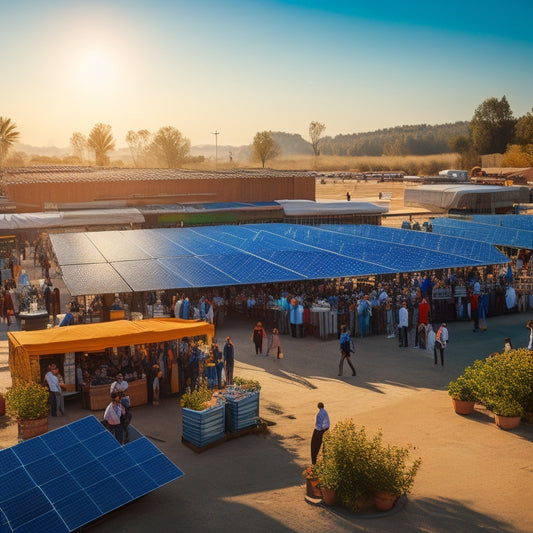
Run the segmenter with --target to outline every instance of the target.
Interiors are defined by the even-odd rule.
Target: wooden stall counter
[[[110,402],[110,390],[111,384],[106,384],[102,385],[83,385],[82,398],[83,407],[92,410],[100,410],[105,409]],[[146,379],[138,379],[128,383],[128,394],[130,398],[130,406],[132,407],[147,404],[147,386]]]

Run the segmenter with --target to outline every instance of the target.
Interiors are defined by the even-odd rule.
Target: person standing
[[[329,429],[330,425],[329,415],[325,409],[323,403],[319,402],[317,406],[319,410],[316,416],[315,425],[311,441],[311,456],[312,464],[316,464],[318,454],[322,445],[323,437],[324,433]]]
[[[58,378],[56,374],[57,369],[57,365],[53,362],[49,367],[48,371],[44,379],[49,389],[49,399],[51,416],[56,417],[58,409],[59,401],[59,397],[61,394],[61,390]]]
[[[356,376],[356,371],[351,361],[351,341],[350,336],[345,325],[341,326],[340,344],[341,360],[340,358],[338,376],[343,376],[343,366],[345,358],[352,371],[352,376]]]
[[[124,430],[121,421],[121,416],[125,414],[125,409],[121,402],[121,395],[113,391],[111,394],[111,401],[106,408],[104,414],[104,420],[107,422],[109,430],[115,437],[120,444],[124,444]]]
[[[110,393],[116,392],[120,395],[121,401],[127,411],[130,406],[130,400],[128,395],[127,397],[128,382],[123,379],[123,374],[119,372],[116,376],[116,380],[111,385],[110,389]]]
[[[398,313],[399,323],[398,322],[399,336],[399,347],[408,347],[408,326],[409,324],[408,319],[408,315],[407,302],[403,301]]]
[[[217,377],[217,385],[218,389],[222,389],[222,376],[224,368],[224,359],[223,354],[219,348],[216,338],[213,338],[211,348],[213,355],[213,360],[215,364],[215,368]]]
[[[527,349],[531,351],[532,349],[533,351],[533,320],[530,320],[526,325],[526,327],[530,330],[530,334],[529,343]]]
[[[437,352],[441,353],[440,354],[441,366],[444,366],[444,351],[446,347],[448,340],[448,329],[447,331],[446,323],[442,323],[438,331],[437,332],[434,347],[434,365],[438,364],[438,357]]]
[[[226,385],[233,385],[234,356],[234,346],[232,342],[230,337],[228,336],[225,343],[223,352],[224,354],[225,369],[226,379]]]
[[[469,299],[470,305],[471,317],[473,321],[473,332],[477,332],[479,329],[479,323],[478,304],[479,296],[471,290]]]

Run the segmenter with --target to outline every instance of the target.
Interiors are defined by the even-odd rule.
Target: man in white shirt
[[[399,310],[399,321],[398,325],[399,333],[399,347],[408,347],[408,315],[407,302],[403,301],[401,306]]]
[[[61,394],[61,390],[58,378],[54,371],[57,370],[57,365],[53,362],[49,367],[47,374],[45,376],[45,380],[48,386],[49,390],[49,399],[51,414],[51,416],[55,417],[57,416],[58,402],[58,398]]]
[[[440,354],[441,366],[445,365],[444,364],[444,351],[446,347],[448,340],[448,331],[446,325],[446,323],[442,323],[436,335],[435,343],[434,348],[434,363],[436,366],[438,360],[437,353],[438,351]]]

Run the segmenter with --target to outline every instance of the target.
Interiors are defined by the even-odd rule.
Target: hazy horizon
[[[308,124],[315,119],[326,124],[325,135],[351,134],[410,124],[441,124],[471,119],[475,107],[488,98],[506,96],[516,118],[531,110],[533,38],[529,25],[533,14],[532,2],[514,1],[507,12],[492,0],[483,3],[452,0],[444,8],[416,0],[404,5],[388,1],[375,5],[360,5],[345,1],[293,0],[252,2],[243,0],[186,2],[182,0],[124,1],[32,0],[16,3],[0,0],[3,26],[0,41],[4,54],[0,104],[0,116],[12,118],[20,132],[20,143],[40,147],[67,147],[73,131],[87,135],[97,122],[111,125],[118,149],[126,146],[126,131],[145,129],[154,132],[162,126],[174,126],[195,145],[215,145],[214,131],[218,131],[217,144],[239,146],[250,144],[257,131],[267,130],[297,133],[308,141]]]

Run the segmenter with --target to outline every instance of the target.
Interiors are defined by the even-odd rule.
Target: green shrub
[[[257,392],[260,391],[261,387],[260,383],[258,381],[250,379],[246,379],[241,377],[234,377],[234,385],[246,390],[253,392]]]
[[[399,447],[384,443],[381,431],[372,436],[368,435],[365,427],[356,427],[352,420],[345,420],[338,423],[324,435],[322,453],[316,465],[316,472],[322,486],[335,489],[338,502],[349,510],[357,511],[363,498],[373,496],[377,491],[388,490],[399,495],[410,491],[421,462],[420,458],[410,461],[410,447]]]
[[[522,416],[530,400],[533,390],[533,358],[528,350],[518,349],[505,353],[497,354],[476,365],[477,374],[476,378],[479,389],[479,399],[490,410],[496,414],[503,416]]]
[[[212,392],[207,387],[207,382],[203,380],[199,388],[199,389],[191,391],[188,387],[187,391],[183,395],[180,400],[181,407],[197,411],[202,411],[207,408],[206,404],[211,400],[212,396]]]
[[[6,408],[9,415],[17,419],[26,420],[38,420],[48,416],[49,408],[49,389],[37,383],[20,381],[8,389],[5,395],[6,404]]]
[[[459,376],[454,380],[450,381],[448,387],[448,393],[450,397],[456,400],[467,401],[478,401],[479,395],[479,382],[478,378],[481,361],[476,361],[473,365],[466,368],[463,374]]]

